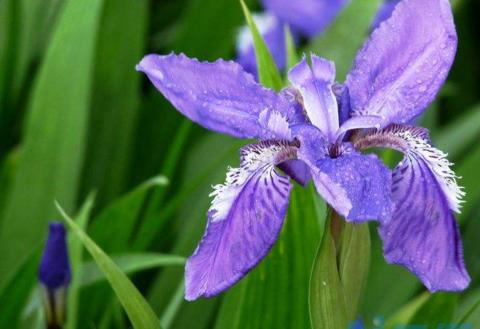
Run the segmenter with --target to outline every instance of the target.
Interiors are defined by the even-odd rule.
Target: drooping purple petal
[[[423,128],[408,126],[392,125],[382,130],[373,132],[355,141],[355,146],[360,149],[366,149],[372,147],[389,147],[404,153],[405,157],[394,171],[392,182],[392,194],[395,208],[390,222],[382,223],[380,231],[384,244],[384,251],[387,261],[403,265],[416,274],[431,291],[443,290],[456,291],[465,289],[470,280],[463,262],[462,248],[457,226],[451,210],[459,211],[463,190],[457,185],[455,173],[451,170],[451,164],[446,158],[446,154],[431,146],[428,131]]]
[[[380,231],[384,244],[384,253],[388,262],[403,265],[418,276],[429,290],[433,292],[438,290],[451,291],[460,291],[466,288],[470,282],[470,278],[464,266],[462,246],[457,225],[448,204],[447,200],[434,175],[425,161],[419,157],[409,156],[395,170],[393,178],[393,196],[395,204],[395,210],[391,221],[381,226]]]
[[[208,214],[208,221],[206,233],[193,255],[188,259],[186,267],[186,288],[185,299],[193,300],[201,296],[210,297],[216,295],[234,284],[250,271],[253,267],[265,257],[276,240],[281,229],[288,205],[288,199],[291,186],[288,178],[282,175],[275,169],[275,165],[292,158],[296,157],[296,146],[287,142],[261,142],[260,144],[250,145],[242,149],[241,160],[241,167],[229,170],[225,184],[216,186],[212,195],[215,196]]]
[[[382,222],[390,220],[393,208],[390,188],[391,184],[391,172],[374,154],[363,155],[353,151],[344,150],[344,153],[336,158],[324,158],[317,161],[318,173],[312,172],[314,181],[317,187],[322,184],[327,185],[325,181],[326,176],[332,182],[340,186],[346,193],[348,200],[350,200],[351,206],[348,213],[340,212],[347,220],[352,221],[361,222],[371,220],[378,220]],[[333,208],[342,210],[345,205],[331,204]]]
[[[429,134],[427,129],[413,126],[401,125],[391,125],[384,129],[373,131],[354,141],[355,148],[363,150],[374,147],[392,148],[405,154],[406,156],[421,159],[429,168],[446,199],[450,209],[456,212],[460,212],[462,200],[465,193],[457,183],[457,177],[452,168],[452,164],[447,158],[446,154],[431,145]]]
[[[253,15],[254,20],[278,68],[282,71],[286,66],[286,48],[284,28],[282,22],[273,15],[267,12],[265,13]],[[237,40],[237,57],[236,61],[248,72],[257,77],[258,77],[257,67],[252,35],[247,25],[240,30]]]
[[[381,23],[390,17],[395,7],[401,0],[384,0],[377,12],[372,23],[371,28],[372,31],[378,27]]]
[[[348,0],[297,0],[293,1],[289,0],[263,0],[263,5],[283,21],[287,22],[293,29],[308,37],[313,37],[320,33],[330,24],[340,11],[348,2]]]
[[[390,18],[383,22],[372,34],[370,38],[356,57],[353,68],[347,78],[346,85],[349,90],[351,110],[351,115],[355,116],[364,115],[377,115],[383,117],[382,127],[392,123],[407,123],[423,112],[433,99],[444,82],[452,65],[456,51],[457,38],[450,5],[448,0],[403,0],[397,5]]]
[[[252,76],[244,71],[239,64],[231,61],[218,60],[212,63],[191,59],[182,54],[178,55],[172,54],[164,56],[151,54],[144,57],[136,69],[145,72],[155,86],[179,111],[193,121],[209,129],[241,138],[253,138],[268,139],[278,137],[275,131],[271,131],[269,127],[263,126],[259,121],[259,116],[263,112],[275,111],[288,122],[291,117],[299,116],[295,109],[281,96],[261,86],[255,82]]]
[[[330,141],[334,141],[339,125],[338,110],[337,101],[332,89],[335,77],[335,67],[333,63],[314,55],[311,55],[312,67],[309,66],[305,58],[288,72],[288,76],[289,80],[302,96],[303,105],[312,124],[319,128]]]

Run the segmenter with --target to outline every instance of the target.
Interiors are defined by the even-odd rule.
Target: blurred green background
[[[230,291],[216,298],[188,303],[183,300],[183,258],[191,254],[203,233],[211,185],[222,182],[228,165],[238,165],[238,147],[247,143],[209,132],[183,119],[134,67],[144,54],[178,52],[202,59],[234,58],[236,31],[245,22],[238,0],[0,0],[0,328],[43,328],[42,312],[38,300],[36,275],[42,246],[46,237],[48,221],[61,218],[53,203],[55,199],[74,216],[90,193],[95,192],[95,201],[85,228],[91,238],[120,265],[147,299],[165,328],[309,328],[308,285],[311,266],[322,229],[317,219],[324,211],[324,203],[312,197],[311,189],[295,188],[286,224],[279,241],[265,261]],[[414,276],[402,268],[384,264],[379,238],[372,223],[372,258],[369,277],[359,311],[368,326],[379,326],[400,316],[414,323],[428,323],[431,329],[439,323],[454,322],[473,309],[467,322],[480,329],[480,309],[472,308],[480,299],[479,203],[480,199],[480,109],[479,2],[459,0],[453,3],[459,38],[459,49],[453,69],[440,95],[422,119],[422,124],[431,130],[434,144],[449,154],[467,194],[460,220],[467,264],[473,280],[470,288],[462,294],[427,294]],[[126,328],[130,325],[110,287],[93,265],[88,255],[76,253],[72,261],[76,278],[70,290],[68,328]],[[300,49],[313,51],[337,62],[340,82],[344,77],[356,52],[365,39],[380,0],[352,0],[326,32]],[[246,1],[252,12],[261,8],[256,1]],[[71,235],[71,251],[80,249]]]

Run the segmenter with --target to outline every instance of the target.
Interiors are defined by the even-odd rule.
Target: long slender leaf
[[[105,4],[99,29],[94,71],[94,84],[90,117],[87,155],[82,180],[82,188],[85,193],[93,189],[98,191],[97,203],[101,206],[113,199],[125,191],[128,177],[127,173],[130,163],[130,157],[133,145],[134,130],[137,124],[141,75],[134,70],[135,65],[141,57],[145,47],[145,34],[147,26],[148,0],[104,0]]]
[[[184,257],[154,253],[141,253],[137,254],[127,254],[116,256],[112,254],[111,258],[120,269],[120,270],[126,274],[134,273],[139,271],[165,266],[180,265],[184,265],[185,261]],[[98,268],[95,262],[91,261],[82,264],[80,275],[81,281],[81,285],[84,286],[93,284],[105,279],[105,275]]]
[[[458,119],[439,131],[433,138],[438,148],[448,153],[450,159],[455,159],[473,143],[477,140],[480,135],[480,106],[476,106],[463,115]]]
[[[260,83],[265,86],[279,91],[283,85],[282,79],[274,60],[253,19],[248,8],[243,0],[240,0],[245,17],[251,33],[252,34],[256,60],[257,62],[258,72]]]
[[[424,325],[429,329],[437,329],[439,325],[447,323],[453,323],[453,319],[457,305],[458,299],[458,295],[450,293],[435,293],[423,304],[410,321],[411,324]]]
[[[467,324],[467,322],[469,319],[480,306],[480,299],[478,299],[460,318],[457,322],[456,320],[456,325],[454,329],[460,329],[463,325]]]
[[[424,304],[430,298],[430,294],[425,292],[421,294],[398,310],[395,314],[388,318],[385,325],[386,329],[393,329],[397,326],[402,325],[409,324],[413,317]]]
[[[69,0],[66,4],[41,69],[33,94],[21,152],[21,160],[0,230],[0,250],[5,251],[0,259],[0,291],[13,276],[41,241],[39,237],[48,220],[55,216],[53,199],[58,198],[69,209],[73,209],[77,195],[77,190],[83,157],[83,151],[89,104],[95,40],[103,0],[87,0],[83,1]],[[23,239],[11,239],[11,237],[19,237]]]
[[[84,245],[106,277],[116,294],[120,302],[124,308],[132,324],[135,329],[161,329],[158,318],[138,290],[128,278],[118,267],[80,228],[63,210],[57,203],[57,206],[64,219],[72,231]]]
[[[72,280],[69,289],[67,315],[68,322],[67,323],[67,329],[73,329],[77,328],[78,303],[79,297],[78,299],[80,284],[80,275],[83,253],[83,247],[80,241],[69,236],[69,241],[70,261],[72,269]],[[75,221],[81,230],[85,230],[94,204],[95,195],[91,194],[87,199],[75,219]]]
[[[136,223],[139,218],[149,192],[156,188],[163,188],[167,185],[168,181],[164,176],[157,176],[145,182],[136,188],[112,203],[101,212],[95,219],[90,231],[93,238],[103,244],[106,251],[110,253],[114,252],[116,253],[123,252],[127,249],[132,238]]]

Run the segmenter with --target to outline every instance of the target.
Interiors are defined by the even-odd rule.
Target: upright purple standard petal
[[[227,175],[226,183],[215,187],[213,202],[208,214],[208,222],[205,235],[194,253],[188,260],[186,266],[186,288],[185,299],[193,300],[201,296],[210,297],[219,293],[233,285],[245,275],[260,261],[265,257],[277,239],[281,229],[286,213],[291,185],[288,178],[276,172],[275,165],[296,156],[296,146],[288,142],[261,142],[260,144],[250,145],[242,149],[241,162],[241,168],[230,169]]]
[[[335,95],[332,89],[335,77],[335,67],[333,63],[314,55],[311,57],[312,67],[309,66],[305,58],[288,72],[288,76],[289,80],[302,96],[302,101],[306,112],[312,124],[320,129],[329,141],[334,141],[339,126],[338,107]]]
[[[251,75],[247,73],[236,62],[219,60],[213,63],[199,61],[195,59],[190,59],[183,54],[162,56],[153,54],[145,56],[137,67],[139,71],[145,72],[154,85],[179,111],[193,121],[209,129],[241,138],[254,138],[267,139],[277,137],[277,134],[268,127],[264,126],[259,120],[261,113],[275,112],[277,117],[282,116],[286,122],[297,115],[294,108],[282,97],[256,83]]]
[[[293,29],[308,37],[313,37],[320,33],[330,24],[340,11],[348,2],[348,0],[269,0],[262,0],[264,6],[282,20],[290,24]]]
[[[44,249],[39,269],[39,281],[49,289],[53,290],[58,288],[67,286],[71,279],[71,271],[69,261],[65,235],[65,229],[62,223],[54,222],[49,223],[49,234]]]
[[[264,39],[277,66],[280,70],[284,69],[286,65],[286,48],[284,27],[281,21],[279,20],[273,15],[269,13],[263,13],[252,16],[258,28],[260,33]],[[248,26],[244,26],[239,32],[237,44],[237,52],[238,56],[236,60],[246,71],[252,74],[256,77],[258,76],[256,60],[252,36]]]
[[[451,8],[448,0],[403,0],[396,7],[390,18],[383,22],[373,33],[355,59],[354,66],[347,78],[346,84],[349,90],[350,97],[351,115],[355,116],[364,115],[377,115],[383,118],[382,127],[392,123],[407,123],[423,112],[433,99],[444,82],[452,65],[456,51],[457,37],[452,16]]]

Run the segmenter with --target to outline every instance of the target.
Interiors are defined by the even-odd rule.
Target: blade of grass
[[[241,5],[248,25],[253,38],[253,42],[255,51],[255,55],[257,63],[259,78],[260,83],[266,87],[268,87],[278,91],[283,87],[282,79],[274,60],[254,21],[247,6],[243,0],[240,0]]]
[[[80,274],[83,255],[83,247],[80,241],[70,236],[68,240],[70,260],[72,271],[72,279],[69,287],[68,294],[67,322],[66,329],[77,329],[79,295],[80,285]],[[86,229],[95,198],[95,193],[90,194],[74,220],[82,231]]]
[[[140,253],[136,254],[125,254],[116,256],[112,254],[111,258],[120,269],[120,270],[126,274],[130,274],[145,270],[166,266],[170,266],[174,265],[179,266],[185,264],[185,258],[180,256],[152,253]],[[98,268],[95,262],[89,261],[82,264],[80,277],[82,286],[85,286],[93,284],[105,279],[105,275]]]
[[[128,278],[118,267],[80,228],[65,212],[57,202],[56,206],[69,227],[82,243],[93,258],[106,277],[112,287],[135,329],[161,329],[160,323],[156,315],[138,290]]]
[[[449,154],[449,158],[453,160],[459,157],[463,151],[464,151],[480,137],[480,105],[474,107],[453,122],[442,129],[436,134],[432,138],[438,148]]]
[[[386,329],[393,329],[397,326],[405,325],[410,322],[413,317],[424,304],[430,297],[430,293],[424,292],[410,301],[396,312],[396,313],[387,319],[385,326]]]
[[[56,196],[69,210],[74,208],[83,158],[83,150],[87,124],[95,40],[103,0],[87,0],[83,1],[67,0],[39,74],[32,97],[23,141],[19,168],[5,212],[0,233],[0,249],[5,251],[0,259],[0,292],[41,242],[40,236],[46,224],[56,214],[52,203]],[[20,235],[22,239],[11,239]]]
[[[462,326],[466,324],[469,319],[480,306],[480,299],[478,299],[475,303],[471,305],[471,306],[460,318],[457,322],[457,324],[451,329],[461,329]]]
[[[84,194],[93,189],[98,190],[97,203],[101,208],[106,204],[125,191],[133,144],[134,130],[137,126],[138,108],[140,104],[140,89],[141,75],[133,69],[142,55],[147,42],[145,37],[148,21],[148,0],[105,0],[98,34],[98,38],[95,61],[92,101],[89,124],[88,144],[85,164],[82,177],[82,190]]]
[[[290,29],[287,24],[284,26],[285,32],[286,43],[287,57],[287,68],[290,69],[298,63],[299,59],[297,54],[296,49],[295,43]]]

